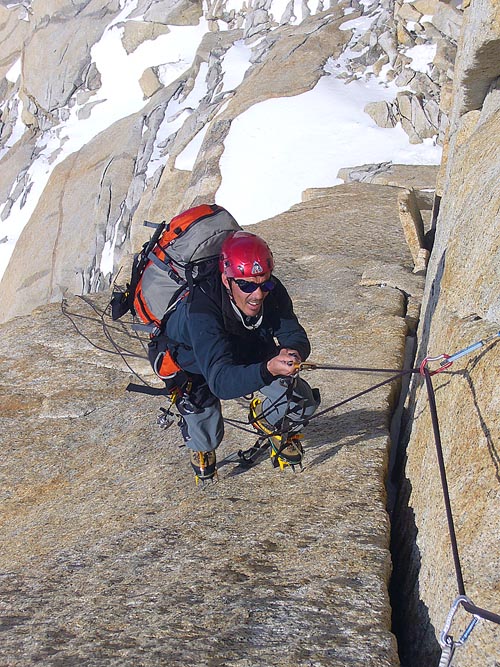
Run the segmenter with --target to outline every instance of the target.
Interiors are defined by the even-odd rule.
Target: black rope
[[[490,611],[478,607],[471,602],[466,601],[461,603],[465,610],[474,615],[480,616],[482,618],[500,625],[500,615],[494,613]]]
[[[428,396],[432,424],[442,488],[443,492],[453,557],[458,589],[460,595],[466,596],[463,576],[458,549],[458,545],[454,523],[444,461],[435,394],[431,378],[431,373],[425,365],[423,370]],[[325,414],[404,375],[420,373],[420,369],[416,368],[394,371],[390,369],[374,369],[357,367],[313,365],[313,370],[336,370],[360,372],[396,372],[393,376],[326,409],[312,416],[309,421],[317,417]],[[500,625],[500,615],[481,608],[470,602],[465,601],[461,604],[467,612]]]
[[[345,404],[358,398],[407,374],[419,373],[419,368],[403,369],[372,368],[362,367],[334,366],[318,365],[314,364],[311,370],[333,370],[363,372],[390,373],[396,374],[389,378],[369,388],[347,398],[320,412],[315,414],[307,419],[308,423],[314,419],[330,412]],[[234,427],[246,432],[254,432],[239,425],[253,424],[256,421],[244,422],[227,418],[223,418],[225,422]],[[261,416],[265,417],[278,405],[280,400],[285,398],[289,389],[288,388],[277,398]],[[281,435],[280,429],[276,429],[271,435]]]
[[[61,310],[71,323],[79,335],[80,335],[96,349],[111,354],[118,355],[122,360],[129,370],[144,386],[153,388],[153,386],[136,371],[127,360],[127,357],[139,359],[144,359],[144,356],[128,350],[117,343],[113,338],[109,330],[113,329],[126,336],[131,339],[130,333],[124,328],[111,327],[105,322],[106,312],[99,309],[88,299],[83,296],[78,297],[93,310],[98,319],[77,313],[70,312],[67,307],[67,302],[64,298],[61,303]],[[99,345],[90,339],[76,324],[75,319],[89,320],[97,324],[100,324],[105,338],[109,342],[113,349],[106,348]],[[140,337],[136,336],[144,347]]]
[[[91,302],[86,300],[83,296],[77,296],[93,309],[97,316],[95,317],[69,311],[67,306],[67,302],[64,298],[61,303],[61,311],[71,323],[79,335],[87,341],[93,347],[98,350],[111,354],[121,356],[128,356],[134,358],[143,359],[143,356],[115,344],[109,338],[110,334],[106,335],[107,340],[109,340],[115,349],[110,349],[99,345],[89,338],[75,322],[76,319],[85,320],[97,324],[103,325],[102,317],[104,313],[96,308]],[[131,338],[130,333],[124,328],[115,326],[111,327],[104,323],[107,330],[114,330],[121,334]]]
[[[330,407],[315,414],[308,419],[310,421],[330,412],[345,404],[358,398],[380,387],[390,383],[399,378],[407,374],[414,373],[419,373],[418,369],[397,370],[396,374],[368,388],[337,403]],[[361,371],[366,372],[370,369],[351,368],[349,367],[342,370]],[[378,372],[393,372],[391,369],[378,369]]]
[[[466,596],[465,588],[458,550],[458,545],[453,518],[445,467],[435,396],[435,392],[432,383],[431,374],[426,366],[423,370],[426,384],[435,443],[441,480],[451,544],[458,588],[460,595]],[[462,605],[466,611],[470,613],[500,625],[500,616],[490,611],[478,607],[471,602],[463,602]]]
[[[314,364],[313,370],[333,370],[362,372],[395,373],[391,377],[341,401],[326,409],[316,413],[307,419],[308,423],[313,420],[338,408],[339,407],[383,386],[405,375],[419,373],[419,368],[403,369],[397,369],[357,367],[339,366],[321,366]],[[239,425],[242,424],[253,423],[256,421],[245,422],[224,418],[225,422],[234,427],[246,432],[254,432]],[[288,391],[288,386],[285,391],[262,415],[264,417],[276,406],[281,399],[285,397]],[[268,435],[281,435],[280,429],[277,429]]]
[[[124,355],[142,359],[142,355],[130,351],[117,343],[113,338],[110,332],[111,328],[116,330],[116,327],[108,325],[105,319],[109,314],[107,311],[109,307],[104,310],[101,310],[94,305],[92,301],[84,296],[79,296],[79,298],[85,302],[96,313],[99,318],[104,336],[112,346],[118,355],[123,356]],[[124,335],[131,340],[131,335],[125,328],[117,330]]]
[[[253,422],[244,422],[242,421],[224,417],[224,423],[225,423],[235,428],[244,432],[255,434],[256,433],[255,429],[246,428],[243,424],[247,425]]]
[[[424,367],[424,376],[426,384],[435,443],[439,469],[449,531],[459,594],[466,596],[465,588],[458,550],[456,534],[452,512],[443,454],[435,396],[430,373],[427,367]]]
[[[466,596],[463,576],[458,549],[458,545],[452,512],[443,454],[435,396],[431,378],[431,373],[425,365],[423,371],[427,389],[430,410],[441,481],[443,492],[449,531],[455,569],[458,589],[460,595]],[[329,370],[382,373],[395,373],[391,377],[349,397],[322,411],[310,417],[309,421],[328,413],[345,404],[358,398],[407,374],[416,374],[421,372],[419,368],[415,368],[399,370],[394,369],[321,365],[311,365],[311,370]],[[472,614],[500,625],[500,615],[481,608],[469,601],[461,603],[465,610]]]

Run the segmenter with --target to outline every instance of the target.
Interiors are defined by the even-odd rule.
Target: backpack
[[[197,283],[217,271],[221,247],[228,233],[242,229],[229,212],[221,206],[204,204],[187,210],[173,218],[167,225],[165,221],[159,224],[144,222],[145,226],[155,227],[155,232],[139,253],[134,256],[130,280],[124,291],[113,292],[111,303],[112,320],[116,320],[129,312],[140,319],[143,324],[133,325],[134,329],[148,330],[151,335],[149,346],[149,358],[155,372],[161,379],[173,381],[180,369],[168,349],[168,339],[162,334],[168,316],[182,299],[187,297]]]

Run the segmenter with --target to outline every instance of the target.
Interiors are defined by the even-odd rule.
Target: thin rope
[[[443,453],[435,395],[430,373],[426,366],[424,369],[424,376],[426,384],[433,431],[438,461],[438,465],[443,493],[451,545],[458,588],[460,595],[466,595],[465,588],[458,550],[458,546],[452,511]]]
[[[337,403],[330,407],[315,414],[309,418],[309,422],[318,417],[328,413],[336,409],[341,406],[383,386],[390,383],[399,378],[407,374],[414,373],[419,373],[418,369],[398,370],[396,374],[368,388]],[[347,370],[368,370],[366,369],[360,369],[350,368]],[[382,372],[389,372],[387,369]]]
[[[459,552],[450,499],[440,432],[435,393],[431,378],[431,374],[426,366],[423,370],[427,391],[435,444],[442,487],[454,564],[459,594],[465,596],[466,594],[462,570],[460,562]],[[476,606],[471,602],[466,601],[461,604],[468,612],[500,625],[500,615],[494,613]]]
[[[93,318],[77,313],[70,312],[67,308],[67,302],[64,298],[61,304],[61,310],[71,323],[79,335],[81,335],[95,349],[111,354],[118,355],[129,370],[145,387],[154,387],[141,376],[131,365],[126,358],[129,357],[143,360],[144,356],[123,348],[115,342],[109,331],[110,327],[105,322],[105,311],[101,311],[88,300],[82,296],[78,297],[85,302],[95,312],[99,319]],[[80,319],[89,320],[95,323],[100,323],[103,331],[104,335],[114,349],[106,348],[97,344],[88,337],[76,324],[75,319]],[[129,338],[131,338],[130,334],[125,330],[118,329],[117,327],[112,327]]]

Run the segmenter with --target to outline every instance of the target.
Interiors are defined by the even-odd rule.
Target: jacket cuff
[[[268,371],[266,361],[261,364],[260,370],[261,376],[263,380],[265,385],[268,385],[272,383],[276,378]]]

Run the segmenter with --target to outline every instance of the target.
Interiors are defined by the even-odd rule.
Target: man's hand
[[[274,376],[289,376],[293,375],[298,371],[301,360],[299,353],[295,350],[287,348],[282,348],[278,355],[270,359],[267,363],[267,370]]]

